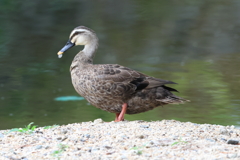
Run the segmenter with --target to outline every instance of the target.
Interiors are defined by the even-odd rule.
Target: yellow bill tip
[[[56,54],[60,55],[64,54],[62,53],[65,53],[60,51]]]

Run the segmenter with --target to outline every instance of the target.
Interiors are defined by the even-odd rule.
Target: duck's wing
[[[98,79],[105,80],[110,80],[114,82],[118,82],[126,84],[130,84],[135,86],[135,90],[138,90],[149,89],[162,86],[166,87],[166,90],[168,87],[170,91],[176,91],[176,90],[169,87],[163,86],[166,84],[177,84],[171,81],[159,79],[152,77],[148,76],[144,74],[129,68],[115,64],[105,64],[103,65],[95,65],[94,71],[96,75],[95,77]]]

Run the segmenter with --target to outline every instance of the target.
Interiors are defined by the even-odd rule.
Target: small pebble
[[[4,136],[1,132],[0,134],[0,138],[3,138]]]
[[[68,131],[67,130],[63,130],[62,133],[62,134],[66,134]]]
[[[95,119],[93,123],[96,124],[103,123],[104,122],[100,117],[99,119]]]
[[[141,128],[149,128],[149,126],[147,125],[140,125]]]
[[[107,149],[111,149],[113,147],[109,146],[103,146]]]
[[[58,140],[62,140],[62,137],[57,137],[59,138],[55,138]]]
[[[237,140],[229,140],[228,139],[227,144],[238,145],[239,143],[239,141]]]
[[[223,136],[224,135],[229,136],[229,132],[225,129],[221,129],[220,132]]]
[[[144,135],[139,135],[138,137],[139,139],[143,139],[144,137]]]
[[[85,136],[86,138],[90,138],[91,137],[90,134],[86,134]]]
[[[40,149],[44,147],[42,145],[38,145],[34,148],[36,149]]]
[[[65,141],[68,137],[66,136],[64,137],[63,137],[61,141]]]
[[[237,158],[237,154],[235,153],[231,154],[227,154],[227,158]]]
[[[206,140],[211,142],[215,142],[216,141],[212,139],[208,139],[208,137]]]

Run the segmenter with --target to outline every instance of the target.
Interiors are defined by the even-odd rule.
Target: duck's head
[[[69,39],[64,47],[57,53],[59,58],[61,58],[63,53],[72,47],[76,45],[85,45],[85,46],[84,50],[88,50],[85,48],[94,48],[94,52],[98,45],[98,39],[94,31],[89,28],[88,28],[84,26],[80,26],[75,28],[74,28],[69,37]],[[88,45],[89,45],[89,47],[85,47]]]

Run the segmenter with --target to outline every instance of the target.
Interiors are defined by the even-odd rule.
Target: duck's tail
[[[181,104],[186,102],[190,102],[190,100],[187,100],[183,98],[173,95],[170,95],[168,96],[163,99],[158,99],[156,100],[167,104]]]

